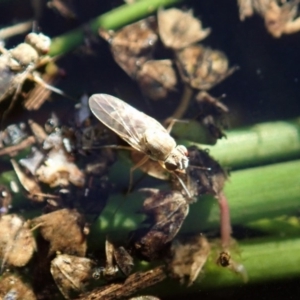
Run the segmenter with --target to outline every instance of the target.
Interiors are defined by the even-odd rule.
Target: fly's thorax
[[[185,170],[188,166],[189,162],[188,155],[188,151],[186,147],[182,145],[178,145],[177,147],[173,149],[173,150],[170,154],[166,159],[165,161],[165,165],[166,169],[170,171],[179,170]]]
[[[147,150],[147,154],[154,160],[156,160],[165,161],[166,159],[176,146],[176,142],[175,141],[166,131],[158,130],[150,128],[146,130],[143,137],[141,142],[146,146]]]
[[[11,56],[11,63],[9,64],[12,70],[16,70],[18,71],[27,68],[29,65],[34,64],[38,61],[39,57],[39,56],[37,52],[34,48],[29,45],[25,43],[21,43],[16,47],[12,49],[9,51]]]

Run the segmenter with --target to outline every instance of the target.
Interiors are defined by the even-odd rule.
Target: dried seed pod
[[[28,193],[28,198],[32,200],[38,202],[42,202],[44,199],[42,195],[41,197],[42,191],[40,187],[36,181],[25,174],[21,169],[18,163],[13,159],[11,159],[11,162],[18,178],[23,187]]]
[[[1,216],[8,213],[10,206],[11,208],[12,196],[9,190],[6,186],[2,185],[0,185],[0,219],[1,217]]]
[[[206,92],[200,91],[196,96],[196,100],[199,106],[200,114],[197,119],[208,129],[213,138],[219,139],[225,136],[222,130],[225,126],[224,115],[228,113],[229,111],[228,107],[222,103],[221,103],[219,99],[213,97]]]
[[[28,120],[28,123],[30,127],[32,132],[35,137],[38,144],[43,144],[47,137],[47,133],[45,131],[42,126],[41,126],[37,123],[32,120]]]
[[[26,283],[26,285],[23,281],[19,276],[12,274],[7,273],[2,276],[1,275],[0,286],[0,299],[7,300],[35,300],[37,299],[33,292],[32,288]]]
[[[147,223],[151,224],[149,229],[138,230],[134,235],[134,248],[144,257],[151,260],[160,257],[168,242],[172,241],[181,227],[182,224],[188,213],[189,206],[182,194],[176,191],[161,191],[157,189],[144,189],[140,191],[146,192],[148,197],[144,202],[143,211],[148,217]]]
[[[62,209],[41,216],[36,218],[32,220],[32,226],[39,226],[41,234],[45,240],[49,241],[50,243],[49,255],[51,255],[57,251],[67,254],[71,255],[84,256],[86,252],[87,247],[86,242],[86,236],[84,232],[85,224],[84,220],[82,215],[75,210],[66,209]]]
[[[56,284],[59,289],[63,295],[67,299],[73,299],[74,295],[79,293],[83,291],[88,284],[93,278],[92,274],[95,267],[95,262],[87,258],[74,256],[65,254],[58,254],[51,262],[51,266],[50,270]]]
[[[171,257],[168,263],[168,266],[172,276],[176,278],[179,278],[181,283],[185,282],[186,278],[188,278],[188,287],[196,280],[206,261],[209,255],[210,251],[210,245],[206,238],[202,234],[198,234],[198,235],[183,239],[173,241],[171,248]]]
[[[28,263],[36,249],[36,244],[34,239],[32,233],[28,227],[28,224],[20,217],[14,214],[2,216],[0,220],[0,257],[2,261],[2,266],[7,263],[8,265],[12,265],[18,267],[24,266]]]
[[[211,32],[210,28],[203,29],[201,21],[193,16],[192,10],[185,12],[181,10],[174,8],[165,10],[161,9],[158,12],[158,25],[160,37],[165,46],[172,49],[177,50],[182,49],[190,45],[200,41],[206,38]]]
[[[170,91],[174,91],[177,83],[177,78],[175,70],[174,70],[172,61],[168,59],[163,60],[150,60],[144,63],[140,68],[137,73],[137,77],[136,79],[142,91],[145,95],[153,100],[158,100],[162,99],[166,97]]]
[[[153,29],[153,18],[148,18],[132,24],[126,26],[116,32],[108,31],[102,29],[101,28],[99,32],[100,36],[109,42],[113,56],[115,60],[118,64],[130,77],[135,78],[138,68],[146,62],[152,58],[152,53],[156,44],[157,40],[157,35]]]
[[[200,45],[192,45],[176,52],[176,63],[183,81],[190,85],[192,87],[196,89],[204,90],[208,90],[215,86],[234,72],[237,68],[235,67],[229,68],[228,64],[228,60],[226,56],[223,52],[217,50],[213,50],[207,47]]]

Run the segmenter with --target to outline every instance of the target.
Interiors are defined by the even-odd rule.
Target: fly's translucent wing
[[[142,139],[147,128],[155,129],[158,131],[162,131],[167,133],[166,129],[158,122],[156,120],[137,110],[123,101],[113,96],[105,94],[95,94],[90,97],[89,102],[90,109],[97,118],[105,125],[111,129],[135,149],[142,152],[147,153],[147,148]]]

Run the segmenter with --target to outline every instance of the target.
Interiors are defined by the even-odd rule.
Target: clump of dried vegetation
[[[205,267],[208,263],[220,277],[230,270],[237,282],[246,282],[250,279],[232,232],[229,207],[224,187],[230,176],[228,169],[223,167],[205,147],[183,141],[177,148],[184,162],[178,162],[174,154],[175,167],[158,153],[170,152],[176,146],[171,129],[175,125],[175,135],[183,129],[202,132],[203,137],[212,145],[224,137],[230,108],[222,102],[223,98],[211,95],[209,90],[239,71],[237,66],[230,64],[226,55],[222,50],[211,48],[201,42],[213,32],[213,28],[206,28],[192,10],[173,8],[157,7],[157,12],[148,17],[113,31],[100,26],[98,38],[107,42],[114,60],[137,85],[145,99],[163,102],[168,96],[179,98],[177,108],[172,105],[162,125],[118,99],[107,96],[108,104],[104,104],[104,98],[89,98],[103,101],[96,112],[86,94],[71,105],[64,117],[52,111],[44,124],[31,118],[19,124],[10,121],[16,106],[22,102],[24,110],[39,110],[53,91],[67,98],[72,98],[54,86],[58,77],[63,73],[48,54],[51,40],[43,34],[29,33],[23,42],[10,49],[0,47],[0,92],[1,115],[0,150],[1,160],[10,166],[11,171],[3,173],[0,189],[0,299],[159,299],[153,296],[140,296],[145,288],[155,285],[170,277],[188,288],[198,282],[200,272],[205,277]],[[264,19],[267,30],[275,37],[298,32],[297,1],[253,0],[246,1],[238,0],[241,21],[257,12]],[[208,207],[216,203],[219,220],[214,220],[217,226],[201,229],[196,225],[186,234],[180,233],[190,212],[204,195],[210,195]],[[161,181],[147,181],[138,191],[138,197],[143,199],[143,205],[130,207],[132,219],[124,214],[128,202],[134,202],[137,178],[133,172],[138,168],[145,174]],[[63,17],[74,20],[76,16],[69,1],[48,1],[49,7],[56,9]],[[198,107],[193,120],[184,119],[190,106]],[[118,184],[118,180],[130,185],[126,196]],[[115,194],[118,199],[116,206],[109,206]],[[129,230],[113,235],[123,227]],[[126,161],[131,163],[130,171],[126,166]],[[115,182],[113,172],[120,178]],[[126,197],[126,203],[122,204],[120,199]],[[160,139],[162,131],[167,139]],[[146,260],[147,268],[141,266]],[[176,136],[184,139],[184,134]]]

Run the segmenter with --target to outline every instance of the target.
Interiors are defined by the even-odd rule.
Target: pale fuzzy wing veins
[[[141,143],[142,138],[146,129],[150,128],[163,131],[167,131],[159,122],[134,108],[120,99],[107,94],[95,94],[90,97],[89,102],[90,109],[97,118],[105,125],[116,133],[136,150],[147,153],[147,146]]]

